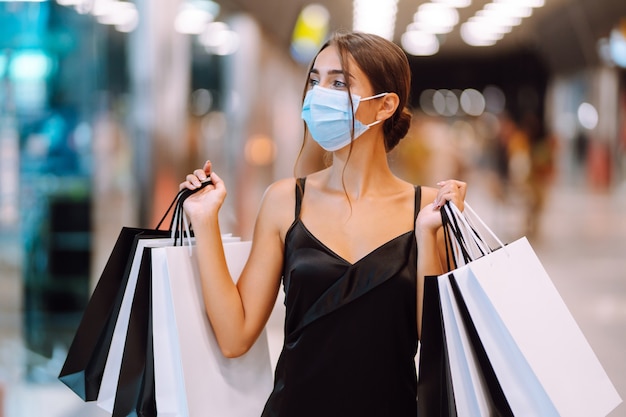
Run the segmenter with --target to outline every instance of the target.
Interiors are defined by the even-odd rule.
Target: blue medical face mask
[[[385,96],[389,93],[381,93],[370,97],[362,98],[358,95],[352,94],[354,113],[351,112],[350,104],[347,92],[315,86],[306,93],[302,110],[302,118],[305,122],[314,140],[327,151],[334,151],[349,145],[352,140],[351,132],[352,128],[352,122],[354,118],[354,139],[360,136],[372,126],[382,122],[381,120],[365,125],[354,117],[360,102]]]

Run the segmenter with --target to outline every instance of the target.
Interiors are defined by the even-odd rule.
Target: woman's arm
[[[440,189],[422,187],[422,200],[423,204],[417,217],[415,231],[418,250],[417,277],[417,321],[418,337],[421,337],[422,317],[424,297],[424,284],[426,276],[436,276],[442,274],[445,269],[445,240],[444,242],[440,208],[447,201],[452,201],[462,210],[466,192],[466,183],[459,181],[450,180],[439,183]]]
[[[251,251],[249,258],[236,285],[234,283],[226,264],[218,220],[218,213],[226,193],[225,187],[221,179],[214,173],[209,174],[214,185],[208,186],[194,194],[185,201],[185,209],[191,220],[195,234],[199,268],[206,311],[223,354],[227,357],[236,357],[246,353],[254,343],[263,329],[273,309],[280,284],[283,258],[283,240],[281,235],[285,222],[290,222],[293,217],[293,203],[289,204],[289,196],[293,200],[293,186],[290,194],[286,193],[289,181],[275,184],[268,188],[262,201],[255,226]],[[195,180],[188,177],[187,182],[196,187]],[[197,171],[193,174],[200,180],[205,179]],[[280,209],[291,206],[291,211]],[[182,187],[192,188],[183,182]]]

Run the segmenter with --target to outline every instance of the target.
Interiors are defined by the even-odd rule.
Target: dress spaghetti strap
[[[299,219],[300,215],[302,199],[303,197],[306,179],[306,177],[302,178],[298,178],[296,182],[295,191],[296,202],[295,207],[295,220]]]
[[[421,207],[421,186],[417,185],[415,187],[415,192],[414,213],[414,226],[415,228],[415,223],[419,212]]]

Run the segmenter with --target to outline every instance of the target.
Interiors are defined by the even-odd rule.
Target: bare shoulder
[[[426,186],[422,186],[421,189],[422,196],[421,199],[421,205],[422,209],[425,206],[434,202],[436,198],[438,191],[438,189],[431,187]]]
[[[263,205],[269,205],[276,209],[280,206],[286,205],[290,202],[295,202],[295,192],[296,182],[295,178],[284,178],[286,179],[281,179],[269,185],[265,191],[263,198]]]
[[[295,206],[295,196],[296,178],[286,178],[277,181],[269,185],[265,191],[262,202],[259,214],[259,220],[266,224],[271,225],[279,230],[280,234],[283,235],[294,220]]]

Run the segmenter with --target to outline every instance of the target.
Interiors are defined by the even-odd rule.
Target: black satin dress
[[[413,231],[406,232],[379,247],[354,264],[343,259],[327,247],[308,231],[299,216],[305,180],[300,180],[302,191],[296,186],[296,218],[286,236],[283,276],[286,309],[285,342],[277,365],[274,388],[261,417],[415,417],[417,413],[416,398],[416,372],[414,359],[417,347],[416,314],[416,273],[417,247]],[[420,208],[421,189],[416,186],[414,219]]]

